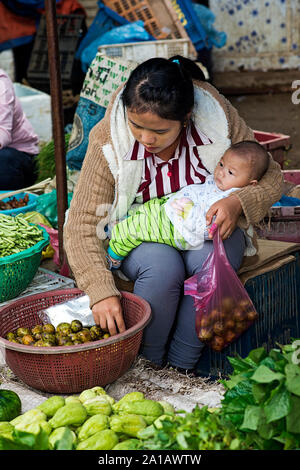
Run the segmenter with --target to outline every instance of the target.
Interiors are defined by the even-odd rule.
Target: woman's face
[[[139,142],[144,145],[149,152],[158,154],[173,144],[181,132],[182,126],[181,122],[162,118],[157,115],[150,112],[142,113],[137,113],[128,109],[127,112],[128,120],[130,129],[135,139]]]

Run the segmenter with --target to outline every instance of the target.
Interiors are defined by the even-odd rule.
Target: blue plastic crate
[[[185,29],[190,39],[193,43],[196,50],[198,51],[204,48],[210,49],[211,45],[209,44],[207,35],[205,31],[200,23],[196,13],[193,7],[193,4],[191,0],[171,0],[172,5],[177,15]]]
[[[28,204],[25,206],[13,209],[4,210],[0,210],[0,214],[14,216],[21,213],[25,213],[30,211],[34,211],[36,209],[36,205],[38,197],[37,195],[24,192],[20,192],[22,193],[17,194],[14,196],[3,199],[3,202],[7,202],[14,197],[18,200],[22,198],[22,200],[27,193],[29,197]],[[0,191],[0,195],[2,193],[10,192],[7,190],[5,191]]]
[[[221,377],[225,377],[232,373],[232,368],[227,358],[229,356],[239,355],[243,358],[247,356],[252,349],[264,346],[268,351],[278,343],[284,344],[288,343],[294,338],[300,338],[300,258],[300,252],[294,252],[295,260],[288,263],[273,271],[265,273],[247,281],[245,287],[259,315],[259,317],[254,324],[235,341],[229,345],[220,352],[215,352],[207,346],[204,347],[203,351],[196,367],[198,375],[217,379]]]
[[[99,9],[97,13],[85,36],[82,40],[76,52],[75,57],[79,60],[83,50],[96,39],[100,36],[118,26],[129,24],[128,20],[117,13],[103,4],[104,3],[100,0],[97,2]]]

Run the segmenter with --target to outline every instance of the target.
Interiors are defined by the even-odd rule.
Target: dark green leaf
[[[249,354],[246,359],[248,358],[255,362],[257,364],[268,355],[264,347],[261,347],[256,349],[251,350]]]
[[[300,368],[298,365],[294,364],[287,364],[285,368],[286,378],[286,386],[289,391],[294,394],[298,396],[300,396]]]
[[[0,435],[0,450],[45,450],[49,449],[48,441],[48,437],[44,430],[40,428],[40,432],[36,435],[22,431],[14,429],[13,434],[13,440],[7,439]]]
[[[282,386],[278,386],[275,390],[272,391],[270,400],[268,402],[264,407],[265,414],[267,423],[273,422],[278,420],[288,415],[291,406],[290,403],[290,395],[286,388]]]
[[[282,431],[280,435],[273,438],[275,440],[283,444],[283,450],[294,450],[300,447],[300,435],[296,436],[286,431]]]
[[[253,361],[253,364],[249,362],[237,355],[236,357],[227,357],[228,360],[232,366],[234,370],[234,374],[235,374],[246,371],[252,370],[256,365]]]
[[[238,383],[243,381],[248,380],[248,374],[244,373],[239,373],[241,374],[233,375],[230,378],[230,379],[222,381],[223,384],[226,388],[231,389],[237,385]],[[251,373],[250,376],[252,373],[251,371]]]
[[[284,379],[284,375],[278,372],[275,372],[265,365],[260,365],[255,371],[252,376],[251,379],[259,383],[269,383],[275,380],[280,380]]]
[[[262,409],[258,406],[248,405],[245,410],[244,419],[242,424],[240,427],[241,430],[257,430],[257,429],[260,419],[262,413]]]
[[[275,433],[275,429],[271,423],[267,423],[265,417],[263,416],[261,416],[259,424],[257,429],[258,433],[263,439],[267,440],[271,439],[274,435]]]
[[[270,393],[270,388],[269,384],[253,383],[252,386],[252,391],[255,402],[259,404],[267,399]]]
[[[234,387],[226,391],[224,395],[223,402],[227,403],[228,402],[237,397],[244,396],[242,397],[247,396],[249,400],[249,403],[255,404],[254,403],[252,395],[252,383],[248,378],[247,380],[241,381],[237,383]]]
[[[287,430],[288,432],[295,433],[300,433],[300,397],[293,395],[291,395],[290,400],[291,406],[290,411],[286,418]]]
[[[261,361],[260,365],[264,365],[274,371],[276,368],[276,362],[272,357],[268,356]]]

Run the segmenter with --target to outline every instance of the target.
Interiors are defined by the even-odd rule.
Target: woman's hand
[[[124,332],[126,328],[123,317],[121,304],[118,296],[112,296],[107,298],[106,298],[93,305],[92,310],[93,316],[96,324],[97,324],[103,329],[109,331],[110,335],[115,335],[115,334]]]
[[[213,222],[219,227],[219,231],[220,235],[223,240],[228,238],[233,232],[236,227],[237,223],[239,217],[242,212],[242,208],[238,197],[234,195],[231,195],[227,197],[218,201],[211,206],[207,212],[206,217],[206,222],[208,226]],[[212,233],[208,236],[212,239]],[[212,219],[215,215],[215,220]]]

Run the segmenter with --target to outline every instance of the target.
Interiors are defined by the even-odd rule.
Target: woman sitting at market
[[[36,179],[35,157],[39,151],[38,144],[39,140],[30,123],[23,112],[20,102],[16,96],[13,85],[11,80],[4,70],[0,69],[0,190],[17,190],[32,185]]]
[[[174,192],[187,185],[205,182],[206,170],[212,174],[222,154],[231,144],[244,140],[255,140],[252,132],[228,101],[211,85],[202,81],[202,73],[195,63],[180,56],[169,59],[153,58],[139,65],[131,74],[124,87],[120,87],[113,96],[104,118],[91,130],[89,145],[71,204],[65,228],[64,239],[68,260],[78,285],[89,297],[95,322],[103,328],[107,328],[112,335],[125,330],[119,292],[112,273],[106,263],[106,239],[113,224],[124,217],[132,205]],[[152,310],[152,317],[144,332],[140,353],[158,368],[168,364],[180,370],[194,370],[203,346],[197,336],[195,328],[195,311],[192,297],[183,295],[183,281],[199,271],[204,261],[213,248],[212,240],[207,240],[201,249],[181,252],[165,244],[147,242],[134,249],[122,264],[122,274],[134,282],[134,293],[148,301]],[[266,173],[256,186],[246,186],[212,205],[207,214],[207,225],[216,221],[231,265],[238,270],[245,255],[254,255],[257,249],[252,225],[260,221],[273,203],[281,197],[283,180],[279,165],[271,159]]]

